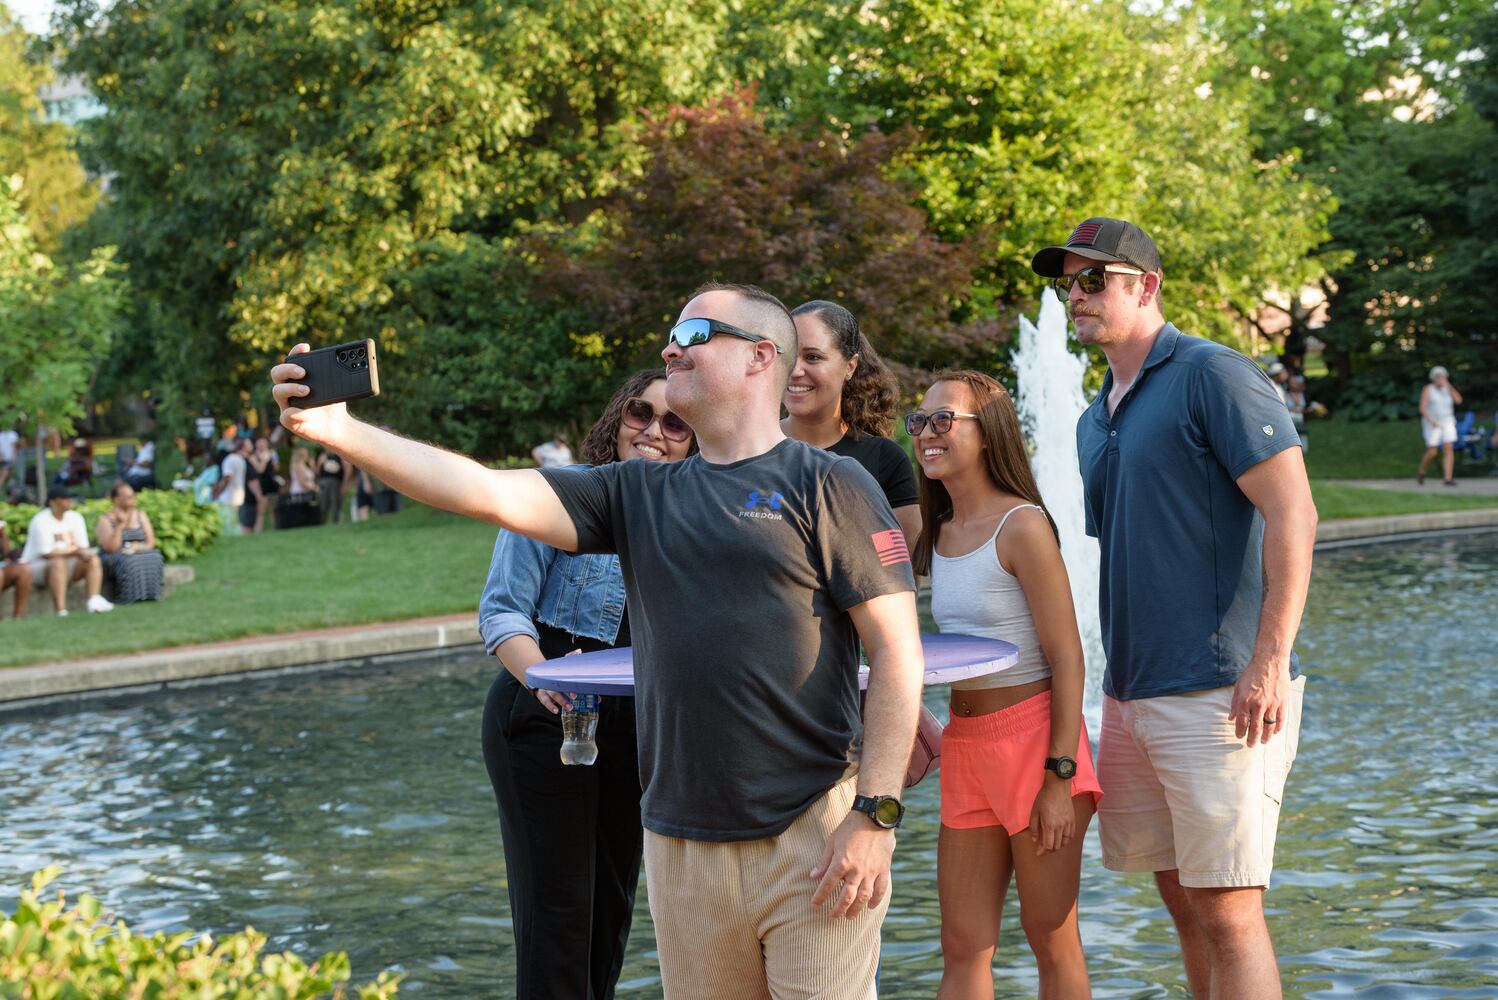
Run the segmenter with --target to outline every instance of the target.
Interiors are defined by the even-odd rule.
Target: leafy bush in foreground
[[[103,923],[101,903],[85,894],[69,909],[60,892],[55,901],[43,901],[39,895],[60,869],[50,868],[34,875],[13,916],[0,913],[0,998],[10,1000],[135,1000],[147,997],[157,1000],[342,1000],[351,974],[346,953],[329,953],[310,965],[293,953],[263,954],[267,936],[250,929],[218,940],[192,933],[136,935],[123,922]],[[383,972],[374,983],[355,988],[360,1000],[388,1000],[396,995],[398,978]]]
[[[167,562],[178,562],[201,553],[217,538],[222,529],[222,519],[216,507],[197,505],[190,494],[169,490],[142,490],[137,492],[137,505],[149,517],[156,534],[157,546]],[[29,504],[7,504],[0,501],[0,519],[6,522],[13,545],[18,548],[24,545],[29,523],[39,508]],[[113,506],[109,498],[96,498],[76,505],[87,523],[91,543],[97,544],[97,520]]]

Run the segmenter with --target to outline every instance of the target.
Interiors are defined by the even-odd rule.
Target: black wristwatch
[[[1049,771],[1054,771],[1058,777],[1064,780],[1070,780],[1075,776],[1077,768],[1076,762],[1073,758],[1066,756],[1059,757],[1047,757],[1044,762],[1044,768]]]
[[[875,824],[884,829],[892,830],[897,828],[903,818],[905,810],[899,799],[893,796],[871,796],[857,795],[853,801],[852,809],[868,816]]]

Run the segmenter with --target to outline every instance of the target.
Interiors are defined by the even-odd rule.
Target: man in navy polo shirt
[[[1076,227],[1065,245],[1040,250],[1031,264],[1066,300],[1080,341],[1100,346],[1110,365],[1102,389],[1078,423],[1077,440],[1085,493],[1087,531],[1101,542],[1100,613],[1107,663],[1098,771],[1104,794],[1098,811],[1105,866],[1118,871],[1152,871],[1179,933],[1189,983],[1195,998],[1279,998],[1282,990],[1263,910],[1282,795],[1297,744],[1303,686],[1292,649],[1308,587],[1317,517],[1291,417],[1271,382],[1252,360],[1226,347],[1184,334],[1165,321],[1161,307],[1162,265],[1153,240],[1135,225],[1118,219],[1090,218]]]

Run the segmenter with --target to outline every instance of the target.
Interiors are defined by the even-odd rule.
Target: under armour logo
[[[764,496],[758,491],[751,491],[745,504],[745,509],[752,510],[759,506],[764,506],[772,510],[779,510],[783,501],[783,495],[777,491],[768,496]]]

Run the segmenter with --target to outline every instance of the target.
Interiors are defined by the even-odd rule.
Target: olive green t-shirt
[[[881,489],[857,462],[787,439],[762,455],[721,466],[696,456],[672,465],[632,460],[588,469],[541,470],[576,524],[581,552],[618,552],[631,611],[643,824],[655,834],[702,841],[745,841],[779,834],[851,769],[861,737],[857,681],[857,637],[848,610],[875,597],[915,588],[905,542]]]

